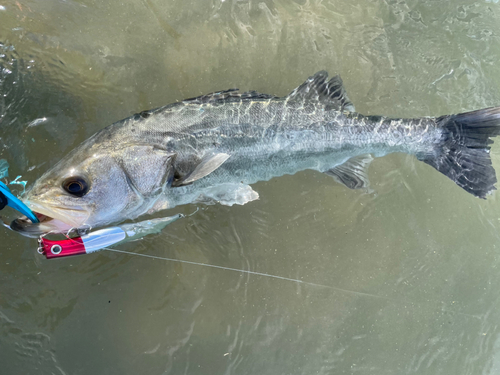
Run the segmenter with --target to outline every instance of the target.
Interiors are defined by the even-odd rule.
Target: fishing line
[[[105,250],[125,254],[145,257],[147,258],[174,262],[218,269],[266,277],[287,281],[289,281],[311,286],[324,288],[348,294],[374,298],[399,303],[405,303],[410,306],[414,305],[418,305],[418,303],[403,299],[398,299],[361,292],[341,288],[323,284],[316,283],[270,274],[255,271],[245,270],[234,268],[190,261],[178,259],[145,254],[130,252],[122,250],[108,248],[106,247],[101,250]],[[449,313],[468,317],[480,320],[484,320],[483,316],[464,313],[451,310],[441,307],[441,311]]]
[[[105,250],[131,255],[140,256],[155,259],[175,262],[207,267],[230,271],[255,275],[299,283],[312,286],[326,288],[345,293],[393,301],[397,301],[397,300],[386,297],[341,288],[337,287],[305,281],[276,275],[247,270],[215,265],[184,260],[172,258],[158,256],[139,253],[130,252],[122,250],[107,248],[102,248]]]

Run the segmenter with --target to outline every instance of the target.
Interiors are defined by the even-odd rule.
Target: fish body
[[[378,116],[364,116],[355,112],[338,75],[329,80],[327,72],[318,72],[284,98],[253,92],[240,94],[234,89],[202,96],[137,114],[113,124],[92,136],[37,180],[25,198],[28,205],[42,217],[40,225],[17,219],[11,226],[27,235],[36,235],[50,231],[61,232],[73,227],[98,227],[184,204],[199,203],[244,204],[258,198],[258,194],[249,186],[255,182],[308,169],[326,173],[350,188],[366,188],[368,184],[366,170],[373,157],[400,151],[413,155],[445,174],[467,191],[482,199],[493,190],[496,179],[489,155],[490,138],[500,133],[500,107],[435,118],[395,119]]]

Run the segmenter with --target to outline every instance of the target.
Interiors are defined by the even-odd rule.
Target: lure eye
[[[63,182],[62,186],[65,191],[72,195],[77,197],[81,197],[87,194],[89,190],[89,185],[85,179],[81,177],[70,177]]]

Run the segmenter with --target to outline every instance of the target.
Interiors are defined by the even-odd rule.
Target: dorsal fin
[[[275,96],[267,94],[263,94],[256,91],[251,91],[240,93],[237,88],[233,88],[227,90],[216,92],[211,93],[197,97],[186,99],[181,102],[188,104],[212,104],[220,102],[232,102],[239,101],[243,99],[250,99],[261,100],[277,98]]]
[[[302,84],[290,93],[288,96],[288,101],[314,101],[319,102],[325,106],[325,109],[346,110],[351,112],[355,111],[354,105],[351,103],[343,86],[342,80],[339,75],[332,77],[328,82],[328,73],[325,71],[320,71],[310,77]]]

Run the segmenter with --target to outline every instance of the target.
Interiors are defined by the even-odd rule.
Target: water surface
[[[261,200],[240,207],[202,206],[196,214],[167,226],[163,233],[118,247],[124,251],[265,273],[301,282],[106,251],[91,255],[48,261],[36,253],[36,242],[5,230],[0,231],[0,361],[3,374],[497,374],[500,370],[500,236],[500,201],[497,194],[485,200],[475,199],[438,172],[409,156],[395,154],[376,160],[369,171],[374,194],[348,190],[325,175],[308,171],[253,185]],[[20,175],[30,183],[83,140],[106,125],[140,111],[209,92],[235,87],[284,96],[319,69],[342,75],[349,96],[360,113],[407,117],[434,116],[500,105],[500,3],[484,1],[228,0],[125,0],[120,2],[0,0],[0,158],[10,161],[10,179]],[[500,171],[500,145],[492,146],[493,165]],[[196,205],[178,207],[164,215],[195,212]]]

